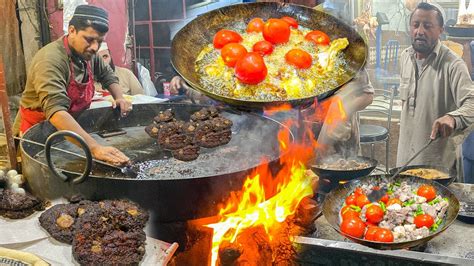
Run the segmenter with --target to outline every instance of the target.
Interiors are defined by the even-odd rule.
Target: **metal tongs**
[[[416,153],[402,166],[391,176],[394,177],[398,175],[405,170],[406,167],[420,154],[432,143],[437,139],[430,139],[428,143],[426,144]],[[367,195],[368,199],[372,202],[377,202],[387,193],[387,189],[384,185],[377,190],[373,190]]]

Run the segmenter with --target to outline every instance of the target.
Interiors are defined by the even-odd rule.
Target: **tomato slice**
[[[311,67],[312,63],[312,59],[311,55],[307,52],[303,50],[299,49],[293,49],[289,51],[285,54],[285,59],[287,63],[294,66],[299,69],[306,69]]]
[[[383,219],[384,215],[384,213],[381,207],[377,205],[370,205],[366,210],[366,215],[367,221],[374,224],[378,224]]]
[[[230,67],[234,67],[237,61],[243,57],[247,52],[246,48],[242,45],[238,43],[229,43],[224,46],[221,50],[221,56],[225,64]]]
[[[368,226],[368,228],[365,234],[365,237],[364,237],[366,240],[375,241],[375,235],[376,233],[380,228],[376,226]]]
[[[352,208],[355,207],[357,208],[357,206],[351,205],[352,206],[346,205],[341,210],[341,216],[343,220],[354,217],[356,218],[360,218],[360,211],[357,211]]]
[[[321,31],[316,30],[309,32],[305,37],[306,40],[314,42],[315,44],[322,45],[329,45],[330,41],[330,39],[328,35]]]
[[[362,188],[360,187],[358,187],[354,190],[354,194],[357,196],[364,194]]]
[[[248,23],[246,31],[249,33],[254,32],[262,32],[264,25],[264,21],[260,18],[255,18],[249,21],[251,22]]]
[[[434,219],[430,215],[424,214],[420,214],[415,217],[414,222],[417,228],[421,228],[421,227],[425,226],[428,228],[430,228],[434,223]]]
[[[295,19],[291,17],[285,16],[286,17],[282,17],[281,19],[288,23],[290,26],[290,27],[294,28],[298,28],[298,23],[296,19],[295,21]]]
[[[426,198],[428,202],[432,200],[436,197],[436,191],[434,187],[430,185],[421,185],[417,191],[417,195]]]
[[[220,49],[224,46],[229,43],[240,43],[243,39],[237,32],[229,30],[223,29],[216,33],[213,40],[213,44],[216,49]]]
[[[392,242],[394,241],[394,237],[392,232],[391,231],[391,230],[383,228],[378,228],[380,229],[376,230],[374,237],[374,240],[380,242]]]
[[[348,196],[345,200],[346,205],[357,205],[356,198],[358,197],[354,194],[352,194]]]
[[[288,42],[291,33],[289,24],[285,21],[280,19],[270,19],[264,24],[263,31],[263,35],[264,39],[274,44],[280,44]]]
[[[361,238],[364,234],[366,227],[366,226],[363,221],[359,218],[352,218],[354,217],[343,220],[340,226],[340,230],[344,233],[351,236],[359,238]]]
[[[272,43],[271,43],[267,41],[263,40],[264,41],[260,41],[254,44],[252,48],[254,52],[256,52],[263,56],[266,55],[270,54],[272,53],[274,48],[273,47]]]
[[[361,208],[367,204],[371,203],[370,202],[367,197],[367,196],[362,194],[362,195],[357,196],[356,201],[356,205],[360,207]]]
[[[247,84],[254,85],[259,83],[265,79],[267,74],[267,68],[264,61],[262,56],[255,52],[249,52],[240,59],[237,62],[235,66],[235,75],[240,82]]]
[[[386,204],[387,204],[389,200],[389,196],[386,194],[379,200],[381,201]]]

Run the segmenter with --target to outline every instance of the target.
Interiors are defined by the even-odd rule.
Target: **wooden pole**
[[[3,60],[3,58],[0,54],[0,104],[2,108],[2,114],[5,131],[6,138],[7,142],[8,153],[10,162],[10,168],[18,170],[17,166],[17,162],[15,145],[12,130],[12,124],[10,118],[10,113],[8,96],[7,92],[5,74]]]

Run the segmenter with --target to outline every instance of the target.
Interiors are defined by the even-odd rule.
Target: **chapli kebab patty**
[[[82,265],[135,265],[139,263],[144,256],[146,236],[142,229],[134,229],[134,225],[120,226],[126,224],[130,220],[127,214],[122,213],[119,211],[124,205],[117,206],[109,202],[96,209],[98,211],[92,212],[88,212],[81,216],[75,226],[74,236],[72,244],[72,252],[75,259]],[[112,213],[119,214],[119,217],[108,216]],[[105,208],[112,206],[111,212]],[[137,221],[141,219],[131,219]]]
[[[72,244],[73,237],[74,225],[79,217],[85,213],[89,210],[93,209],[98,207],[96,203],[89,201],[82,201],[76,204],[58,204],[50,208],[43,212],[39,218],[40,224],[53,238],[63,243]]]
[[[36,211],[44,210],[45,206],[44,202],[27,192],[23,194],[24,193],[16,193],[9,189],[0,189],[0,216],[2,216],[13,219],[21,219],[27,217],[32,214]]]
[[[127,200],[105,200],[100,202],[99,203],[99,207],[105,212],[105,216],[113,222],[116,228],[121,228],[119,229],[126,230],[143,229],[146,225],[149,218],[149,215],[147,211],[141,208],[136,204],[131,201]]]

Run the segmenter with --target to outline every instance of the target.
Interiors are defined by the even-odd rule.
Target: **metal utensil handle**
[[[405,170],[405,169],[409,164],[410,163],[420,154],[434,141],[434,139],[430,139],[428,143],[424,146],[414,155],[401,167],[398,170],[393,176],[396,176]]]
[[[51,146],[51,149],[68,154],[87,160],[87,157],[80,154],[63,149],[58,148],[54,146]],[[104,161],[98,160],[94,158],[93,157],[92,161],[97,163],[103,165],[114,168],[120,171],[122,171],[122,168],[111,164]],[[45,147],[45,144],[40,143],[35,141],[30,140],[19,137],[14,137],[14,139],[15,139],[26,142],[32,144],[40,146]]]
[[[86,159],[86,165],[82,175],[70,181],[74,184],[78,184],[84,182],[86,178],[88,178],[92,168],[92,155],[90,150],[84,139],[79,135],[71,131],[63,130],[62,131],[58,131],[50,135],[45,142],[45,146],[44,150],[47,163],[49,168],[55,176],[65,181],[69,181],[70,177],[69,177],[62,173],[59,173],[56,169],[51,158],[51,149],[54,139],[60,136],[66,136],[74,138],[79,143],[81,147],[84,151]]]

